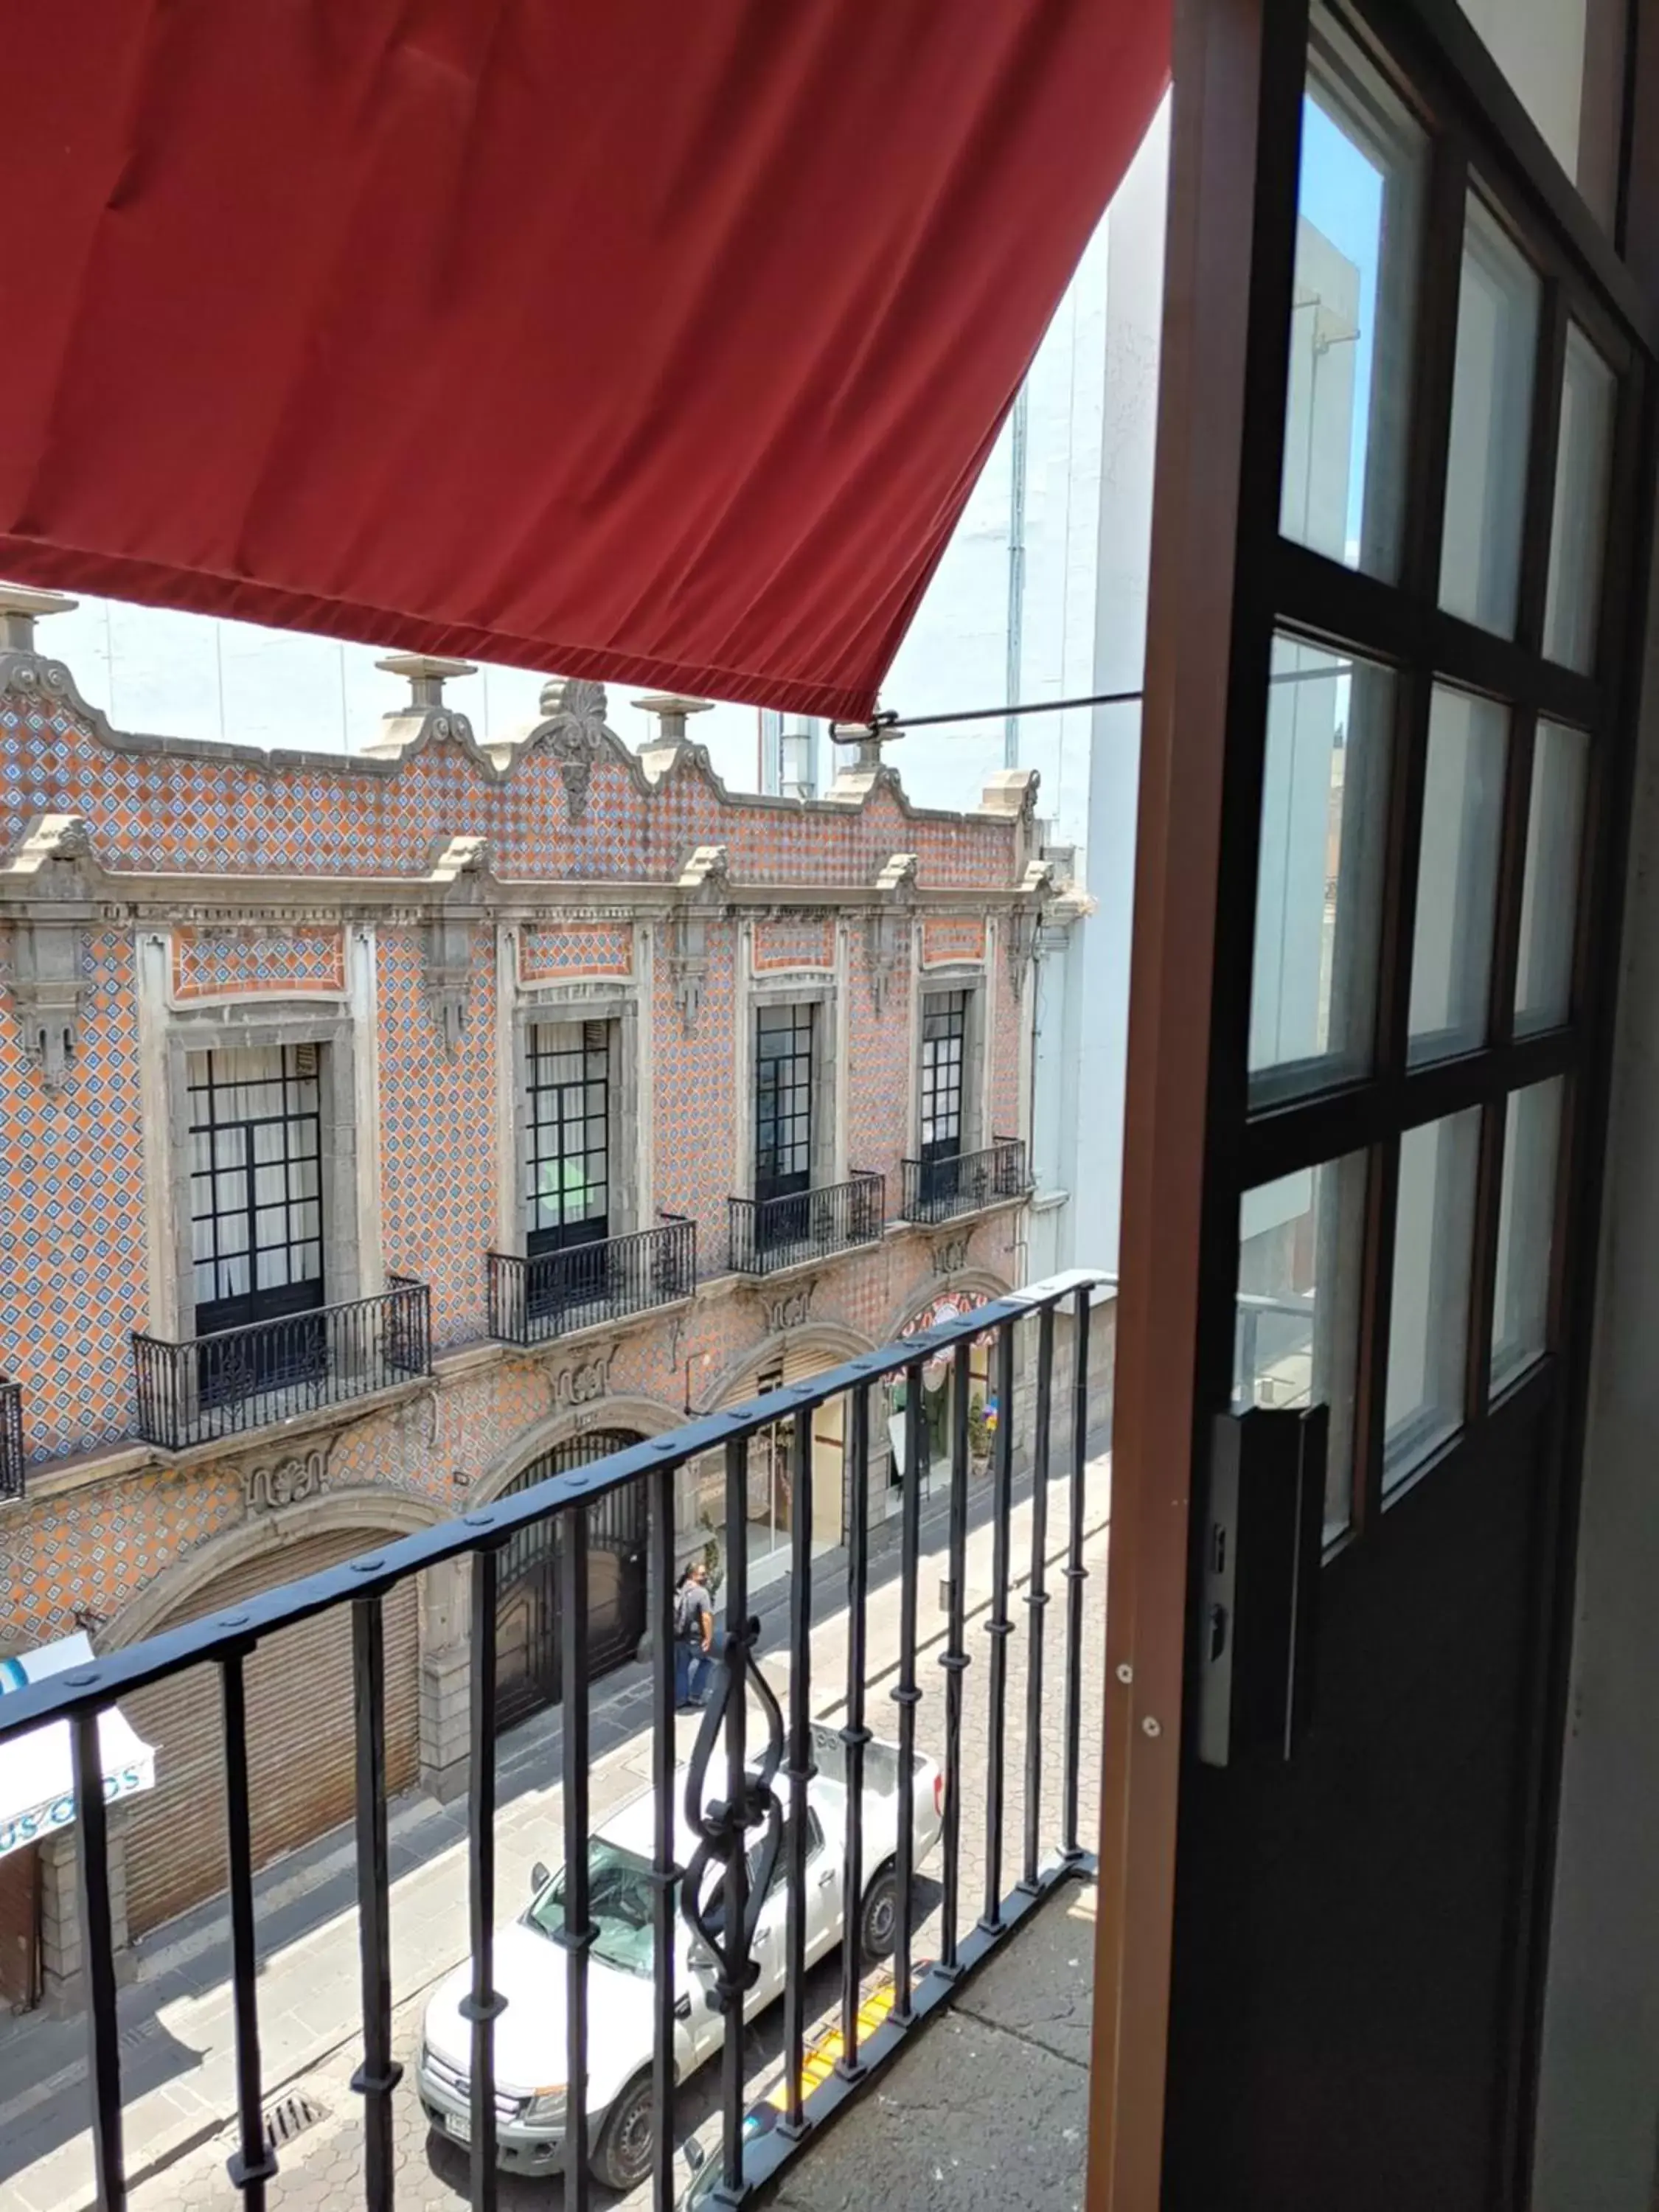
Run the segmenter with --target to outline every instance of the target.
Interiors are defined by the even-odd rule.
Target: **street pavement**
[[[291,1903],[273,1883],[259,1993],[266,2102],[297,2096],[314,2116],[283,2150],[267,2200],[273,2212],[303,2212],[362,2202],[362,2110],[349,2081],[359,2061],[358,1954],[349,1838]],[[130,2197],[134,2212],[191,2211],[238,2204],[224,2162],[235,2146],[228,1990],[223,1981],[138,2008],[128,2041],[128,2165],[141,2179]],[[427,1992],[467,1951],[464,1809],[416,1801],[398,1808],[392,1899],[394,2053],[408,2071],[394,2103],[398,2205],[419,2212],[466,2204],[466,2155],[428,2132],[410,2078]],[[1063,1481],[1050,1496],[1042,1726],[1035,1739],[1028,1732],[1030,1499],[1017,1505],[1011,1542],[1016,1586],[1007,1648],[1005,1825],[999,1892],[1006,1895],[1022,1871],[1028,1743],[1038,1744],[1041,1857],[1058,1849],[1064,1764],[1065,1553],[1070,1529]],[[971,1663],[964,1677],[961,1881],[963,1929],[985,1909],[988,1881],[986,1810],[989,1799],[991,1530],[983,1523],[970,1534],[966,1584]],[[505,1911],[528,1892],[531,1865],[561,1856],[556,1728],[503,1750],[507,1802],[497,1820],[498,1894]],[[27,2164],[0,2153],[0,2203],[20,2212],[82,2212],[93,2203],[83,2067],[49,2097],[25,2103],[21,2118],[54,2122],[61,2139]],[[1094,1841],[1101,1744],[1105,1536],[1109,1462],[1092,1461],[1086,1489],[1080,1828],[1085,1847]],[[590,1786],[594,1820],[648,1784],[652,1751],[643,1681],[607,1703]],[[945,1619],[936,1607],[945,1566],[942,1526],[931,1524],[921,1573],[918,1747],[943,1753]],[[888,1702],[899,1655],[897,1579],[872,1587],[868,1607],[868,1723],[881,1734],[896,1733],[897,1708]],[[812,1633],[811,1707],[817,1717],[839,1717],[846,1686],[847,1618],[840,1585],[816,1585],[819,1608],[837,1601]],[[781,2005],[745,2030],[745,2069],[757,2094],[778,2077],[781,2036]],[[715,2065],[681,2088],[675,2135],[713,2137],[720,2087]],[[917,1877],[914,1956],[931,1959],[940,1947],[938,1854]],[[835,1954],[809,1977],[808,2021],[829,2023],[839,2007],[842,1964]],[[550,2203],[562,2192],[557,2180],[501,2176],[502,2212]],[[0,2041],[0,2139],[10,2143],[6,2043]],[[303,1916],[303,1933],[274,1948],[269,1936],[285,1911]],[[787,1657],[775,1649],[762,1662],[775,1689],[787,1688]],[[332,1883],[341,1908],[319,1918],[315,1901]],[[159,2078],[147,2088],[143,2064],[166,2045]],[[693,1721],[681,1721],[680,1756],[689,1751]]]

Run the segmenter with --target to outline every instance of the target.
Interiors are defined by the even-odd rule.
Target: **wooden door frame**
[[[1297,119],[1280,112],[1301,74],[1284,67],[1286,43],[1306,49],[1306,0],[1176,0],[1170,197],[1131,966],[1111,1550],[1108,1570],[1104,1742],[1087,2203],[1096,2212],[1152,2212],[1159,2201],[1187,1636],[1191,1495],[1200,1471],[1219,1349],[1200,1318],[1231,1304],[1237,1269],[1236,1223],[1216,1220],[1217,1128],[1235,1129],[1243,1073],[1251,945],[1219,926],[1239,905],[1237,840],[1222,835],[1237,805],[1255,805],[1273,617],[1265,542],[1277,539],[1280,439],[1248,430],[1282,418],[1288,306],[1294,234]],[[1659,317],[1570,186],[1454,0],[1389,0],[1391,37],[1427,54],[1452,103],[1475,118],[1507,189],[1601,291],[1641,353],[1655,353]],[[1572,1556],[1589,1361],[1582,1328],[1558,1399],[1565,1460],[1546,1639],[1533,1685],[1532,1834],[1520,1941],[1528,1960],[1512,2014],[1511,2178],[1523,2171],[1533,2095],[1571,1600]],[[1622,872],[1651,525],[1652,378],[1621,422],[1624,464],[1644,471],[1626,537],[1608,550],[1634,570],[1629,617],[1614,656],[1618,741],[1603,769],[1614,786],[1585,866],[1607,881]],[[1606,1125],[1620,900],[1609,896],[1599,944],[1579,949],[1590,1041],[1578,1075],[1577,1236],[1557,1261],[1557,1293],[1584,1301],[1593,1290],[1601,1146],[1584,1139]],[[1334,1102],[1331,1156],[1367,1139]],[[1397,936],[1382,992],[1403,994]],[[1488,1310],[1492,1285],[1477,1278],[1476,1312]],[[1536,435],[1553,444],[1546,399]],[[1279,294],[1283,317],[1255,312]],[[1632,82],[1647,52],[1626,58]]]

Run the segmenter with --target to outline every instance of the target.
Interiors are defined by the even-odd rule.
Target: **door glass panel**
[[[1478,1107],[1450,1117],[1409,1130],[1401,1139],[1385,1414],[1383,1486],[1385,1493],[1462,1425],[1469,1285],[1480,1121]]]
[[[1459,299],[1452,415],[1443,539],[1440,600],[1446,611],[1507,637],[1515,629],[1540,297],[1540,278],[1484,202],[1471,193],[1467,204]]]
[[[1316,12],[1304,106],[1280,522],[1283,534],[1350,567],[1393,580],[1398,569],[1426,141],[1415,122],[1356,46]]]
[[[1250,1101],[1255,1105],[1314,1091],[1368,1071],[1372,1057],[1382,870],[1395,696],[1391,671],[1284,636],[1274,640],[1264,774],[1249,1040]]]
[[[1570,324],[1566,343],[1546,605],[1544,648],[1549,659],[1588,674],[1594,665],[1617,390],[1615,375],[1577,325]]]
[[[1476,1048],[1486,1039],[1509,719],[1506,710],[1489,701],[1438,684],[1432,692],[1417,890],[1407,1058],[1417,1065]]]
[[[1559,1025],[1569,1018],[1578,882],[1588,774],[1589,741],[1583,732],[1540,720],[1534,738],[1516,988],[1515,1030],[1521,1035]]]
[[[1496,1261],[1491,1385],[1494,1394],[1516,1379],[1546,1352],[1564,1080],[1559,1077],[1511,1094],[1507,1103]]]
[[[1241,1201],[1234,1395],[1239,1406],[1304,1407],[1324,1402],[1330,1411],[1325,1517],[1327,1539],[1346,1528],[1351,1518],[1354,1395],[1366,1182],[1366,1156],[1356,1153],[1243,1193]]]

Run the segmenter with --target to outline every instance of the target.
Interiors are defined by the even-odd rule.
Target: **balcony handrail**
[[[141,1330],[131,1334],[137,1413],[137,1434],[163,1449],[179,1450],[251,1431],[299,1413],[359,1400],[431,1373],[431,1289],[417,1279],[393,1273],[380,1292],[176,1340]]]
[[[793,1264],[800,1256],[823,1257],[877,1241],[885,1224],[885,1176],[878,1171],[852,1168],[844,1179],[763,1198],[732,1196],[728,1200],[728,1261],[733,1272],[763,1274]]]
[[[313,1322],[377,1304],[411,1291],[426,1291],[428,1287],[421,1279],[387,1272],[386,1291],[350,1300],[331,1302],[284,1316],[236,1325],[229,1328],[171,1339],[149,1331],[131,1330],[131,1340],[171,1351],[185,1351],[205,1343],[220,1343],[239,1336],[256,1335],[293,1322]]]
[[[998,1136],[988,1146],[969,1152],[942,1155],[931,1160],[908,1157],[901,1161],[902,1218],[933,1223],[1025,1196],[1030,1188],[1024,1139]]]
[[[21,1382],[0,1375],[0,1500],[15,1499],[23,1496],[25,1466],[21,1411],[22,1392]]]
[[[489,1334],[498,1340],[526,1345],[550,1340],[583,1327],[660,1308],[693,1295],[697,1281],[696,1224],[691,1218],[659,1211],[659,1224],[536,1255],[486,1251]],[[544,1293],[551,1293],[538,1310],[534,1301]]]
[[[402,2070],[392,2063],[383,1606],[389,1592],[425,1570],[465,1558],[471,1563],[468,1873],[473,1933],[470,2096],[475,2177],[493,2169],[496,2147],[495,2021],[505,2002],[493,1985],[497,1564],[510,1538],[567,1514],[557,1553],[568,1618],[578,1618],[587,1584],[588,1506],[643,1477],[651,1486],[653,1836],[653,2141],[658,2203],[669,2201],[674,2151],[676,1911],[684,1912],[714,1958],[716,2007],[739,2025],[723,2039],[723,2193],[735,2203],[796,2154],[831,2106],[878,2079],[913,2031],[1060,1883],[1092,1869],[1079,1829],[1090,1316],[1099,1272],[1079,1268],[735,1407],[711,1413],[521,1492],[14,1692],[0,1701],[0,1745],[52,1721],[70,1723],[80,1873],[95,2185],[103,2202],[123,2202],[122,2067],[98,1714],[116,1700],[204,1662],[218,1665],[225,1696],[224,1784],[233,1993],[240,2039],[238,2087],[241,2165],[252,2176],[264,2155],[245,1662],[260,1640],[340,1606],[352,1609],[358,1887],[368,2202],[391,2212],[392,2100]],[[750,1741],[759,1625],[749,1606],[747,1443],[781,1416],[847,1399],[853,1488],[846,1603],[861,1623],[870,1589],[867,1522],[876,1387],[902,1370],[908,1376],[907,1465],[920,1468],[926,1444],[921,1379],[928,1362],[951,1352],[964,1379],[969,1344],[993,1330],[1000,1410],[990,1497],[994,1537],[987,1788],[969,1796],[962,1778],[968,1468],[967,1391],[960,1392],[950,1467],[951,1602],[941,1694],[942,1932],[937,1964],[912,1977],[915,1825],[897,1820],[893,2008],[856,2081],[802,2103],[807,1808],[813,1739],[807,1659],[811,1625],[811,1422],[796,1419],[788,1688],[761,1700],[762,1742]],[[725,1454],[726,1622],[707,1719],[684,1778],[685,1803],[701,1807],[698,1848],[689,1868],[675,1863],[679,1789],[672,1638],[676,1476],[711,1451]],[[757,1839],[767,1871],[781,1863],[793,1934],[782,1997],[789,2126],[747,2143],[744,2000],[751,1981],[749,1854]],[[1068,1439],[1058,1455],[1071,1499],[1055,1686],[1063,1732],[1060,1783],[1047,1785],[1059,1856],[1043,1856],[1043,1633],[1055,1315],[1066,1308],[1073,1333]],[[588,2159],[586,1885],[566,1883],[564,1939],[574,1988],[567,2014],[565,2159]],[[903,1486],[901,1650],[894,1698],[899,1774],[915,1774],[921,1483]],[[579,1638],[564,1687],[562,1808],[565,1864],[586,1866],[590,1826],[586,1671]],[[1031,1531],[1023,1711],[1008,1727],[1014,1433],[1023,1419],[1031,1437]],[[865,1679],[857,1656],[848,1667],[843,1890],[849,1912],[863,1893]],[[984,1912],[964,1891],[961,1827],[984,1803]],[[859,1945],[842,1947],[847,2073],[858,2074]],[[1037,1332],[1033,1393],[1015,1366],[1015,1331],[1024,1322]],[[1024,1771],[1024,1820],[1016,1833],[1005,1801]],[[698,1918],[720,1869],[723,1918]],[[748,1776],[748,1788],[720,1790],[720,1775]]]

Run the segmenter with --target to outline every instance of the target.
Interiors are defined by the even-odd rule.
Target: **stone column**
[[[428,1570],[422,1577],[420,1611],[419,1709],[420,1778],[422,1785],[442,1802],[453,1802],[465,1792],[468,1781],[470,1698],[470,1635],[471,1602],[469,1562],[462,1558]]]
[[[50,1834],[39,1844],[43,2005],[53,2012],[70,2012],[81,2004],[82,1942],[77,1892],[77,1832],[70,1826]],[[112,1942],[118,1981],[129,1982],[136,1972],[128,1927],[125,1821],[118,1808],[111,1808],[107,1822],[107,1862],[110,1888]]]

